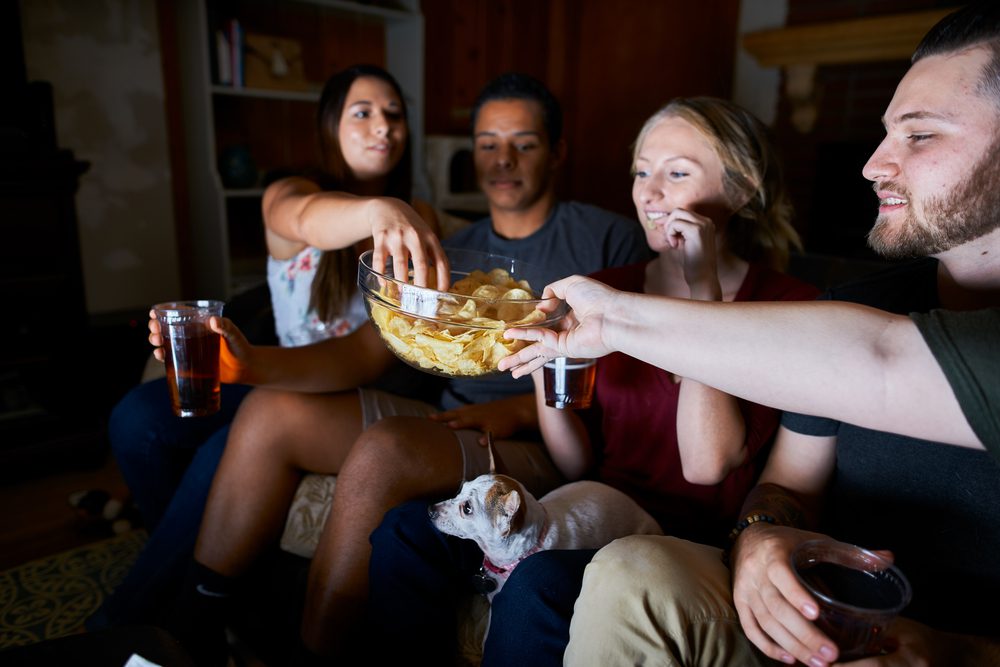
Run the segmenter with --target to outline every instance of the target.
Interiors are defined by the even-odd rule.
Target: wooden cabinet
[[[390,9],[376,2],[363,3],[344,0],[181,0],[176,6],[179,70],[184,142],[184,161],[191,256],[180,261],[193,267],[192,288],[198,298],[225,298],[264,281],[266,259],[259,202],[265,180],[284,171],[317,165],[319,157],[315,125],[316,105],[323,82],[333,73],[353,63],[367,62],[383,66],[399,80],[408,106],[413,145],[415,184],[419,192],[427,190],[423,153],[423,21],[418,0],[397,0]],[[301,69],[306,86],[233,86],[220,84],[216,67],[216,31],[224,31],[229,20],[238,20],[244,34],[293,41],[302,61],[284,64]],[[245,166],[249,161],[257,176],[250,182],[226,179],[220,171],[220,161]]]
[[[0,246],[0,295],[5,305],[4,327],[0,328],[0,482],[70,463],[92,462],[104,446],[101,420],[93,410],[95,384],[87,371],[92,367],[106,373],[105,359],[94,359],[87,333],[87,318],[74,199],[80,177],[89,167],[89,163],[77,160],[69,150],[34,150],[24,153],[10,152],[0,156],[0,232],[5,240]]]
[[[673,97],[699,95],[730,97],[740,2],[736,0],[707,0],[703,2],[614,2],[599,0],[423,0],[421,5],[426,23],[427,93],[426,125],[428,134],[465,135],[469,132],[471,106],[480,88],[494,76],[512,69],[541,78],[560,100],[564,113],[564,133],[569,152],[559,177],[559,192],[564,198],[584,200],[632,217],[636,213],[631,200],[630,147],[645,119]]]

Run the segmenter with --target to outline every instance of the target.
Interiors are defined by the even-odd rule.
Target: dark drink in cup
[[[167,384],[174,413],[181,417],[207,416],[218,412],[220,405],[220,358],[221,336],[210,329],[208,321],[211,316],[221,316],[222,303],[217,301],[192,301],[160,304],[153,306],[159,323],[167,375]]]
[[[887,560],[874,553],[855,546],[830,540],[811,540],[800,545],[793,554],[792,563],[796,576],[818,602],[819,616],[813,623],[837,645],[839,652],[838,662],[853,660],[879,654],[888,627],[910,600],[911,592],[909,583],[900,571]]]
[[[595,380],[596,360],[583,358],[567,358],[563,357],[551,360],[544,365],[543,374],[546,405],[560,409],[585,409],[591,406]]]
[[[220,383],[219,370],[220,336],[211,331],[194,333],[186,332],[179,337],[175,329],[173,339],[164,349],[169,391],[174,411],[179,416],[204,416],[218,412],[220,405]]]

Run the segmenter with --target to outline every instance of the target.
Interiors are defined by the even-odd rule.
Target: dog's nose
[[[432,506],[428,506],[428,514],[430,519],[436,519],[438,514],[436,510],[434,505],[430,505]]]

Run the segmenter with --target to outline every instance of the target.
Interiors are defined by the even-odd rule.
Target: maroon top
[[[740,400],[747,427],[748,462],[730,473],[720,484],[709,486],[689,483],[683,478],[677,440],[676,416],[680,385],[673,382],[669,373],[646,363],[617,352],[599,359],[596,370],[595,417],[599,420],[604,441],[595,440],[598,459],[598,478],[630,495],[658,520],[666,533],[721,545],[767,456],[757,456],[769,445],[779,422],[778,411]],[[820,293],[814,286],[761,265],[752,263],[735,301],[771,301],[812,300]],[[598,272],[591,276],[615,288],[631,292],[643,292],[645,262]]]

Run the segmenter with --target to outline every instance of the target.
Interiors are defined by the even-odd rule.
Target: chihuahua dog
[[[505,475],[489,472],[463,484],[457,497],[429,506],[429,515],[434,526],[443,533],[475,541],[484,553],[484,562],[477,579],[477,588],[491,600],[500,589],[512,571],[522,560],[539,551],[550,549],[598,549],[621,537],[634,534],[663,534],[657,522],[626,494],[605,484],[593,481],[578,481],[561,486],[537,500],[517,481]]]

